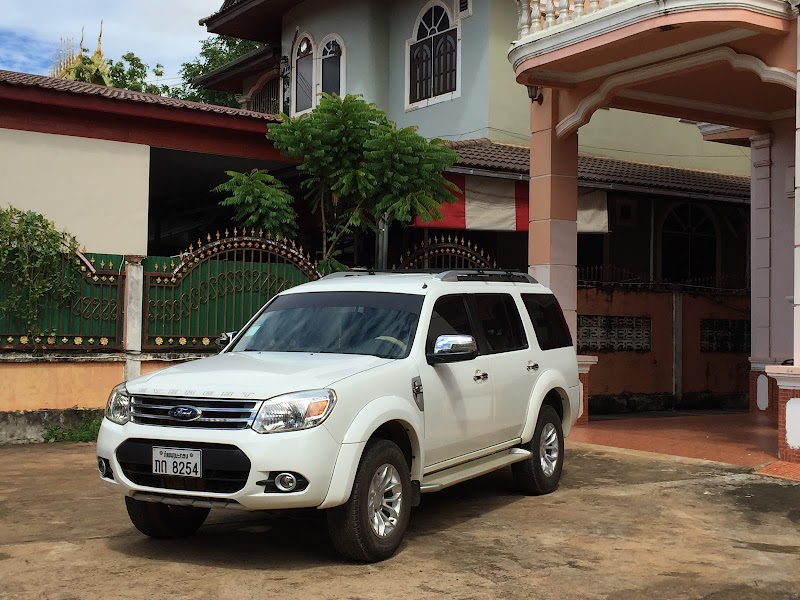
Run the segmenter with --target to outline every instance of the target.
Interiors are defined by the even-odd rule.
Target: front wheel
[[[411,501],[410,471],[404,455],[397,445],[387,440],[378,440],[367,445],[357,471],[350,498],[344,505],[329,510],[327,514],[329,532],[334,546],[339,553],[348,558],[364,562],[376,562],[384,560],[393,555],[401,543],[410,517]]]
[[[193,535],[204,523],[210,511],[206,508],[177,506],[139,501],[126,495],[125,499],[127,511],[130,519],[134,526],[142,533],[153,538],[162,539],[178,538]]]
[[[564,452],[564,440],[561,421],[555,409],[548,405],[544,405],[541,409],[532,440],[520,447],[531,452],[531,457],[523,461],[512,465],[512,471],[517,484],[523,493],[531,495],[542,495],[554,492],[558,487],[563,466]]]

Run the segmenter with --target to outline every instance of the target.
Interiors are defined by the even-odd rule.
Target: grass
[[[102,417],[85,415],[82,419],[80,424],[64,428],[61,426],[53,426],[46,428],[42,434],[43,439],[47,442],[93,442],[97,440],[100,426],[102,421]]]

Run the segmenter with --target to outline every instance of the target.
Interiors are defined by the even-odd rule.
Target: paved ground
[[[426,498],[414,512],[408,537],[396,558],[378,565],[350,565],[334,556],[320,518],[276,518],[266,515],[215,512],[196,538],[158,543],[140,536],[129,524],[120,498],[102,489],[94,470],[92,445],[0,446],[0,599],[74,599],[129,598],[143,599],[346,598],[416,599],[441,598],[676,599],[702,598],[709,600],[800,599],[800,484],[753,475],[740,468],[571,444],[561,490],[545,498],[523,498],[510,491],[510,476],[503,471]]]
[[[673,411],[665,412],[629,414],[612,417],[592,417],[589,426],[575,428],[571,434],[571,440],[626,449],[649,451],[683,457],[716,461],[748,467],[758,467],[775,461],[778,453],[778,441],[777,422],[764,415],[753,415],[728,411]]]

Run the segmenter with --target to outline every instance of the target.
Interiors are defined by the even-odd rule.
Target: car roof
[[[298,286],[283,293],[287,294],[317,292],[349,291],[395,293],[425,295],[433,291],[447,290],[451,293],[474,293],[515,289],[530,293],[544,293],[549,291],[527,274],[497,271],[454,270],[452,271],[420,273],[412,272],[349,271],[326,276],[319,280]]]

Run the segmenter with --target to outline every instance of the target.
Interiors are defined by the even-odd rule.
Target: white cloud
[[[181,64],[194,58],[199,52],[201,40],[208,36],[204,28],[198,25],[199,19],[217,11],[222,4],[222,0],[139,0],[131,2],[119,0],[37,0],[4,0],[2,24],[0,28],[0,69],[19,70],[45,74],[56,53],[60,38],[72,38],[77,46],[83,26],[85,30],[84,46],[94,51],[101,19],[103,22],[103,48],[105,56],[116,60],[126,52],[131,51],[152,67],[158,62],[165,66],[165,78],[176,78]]]

